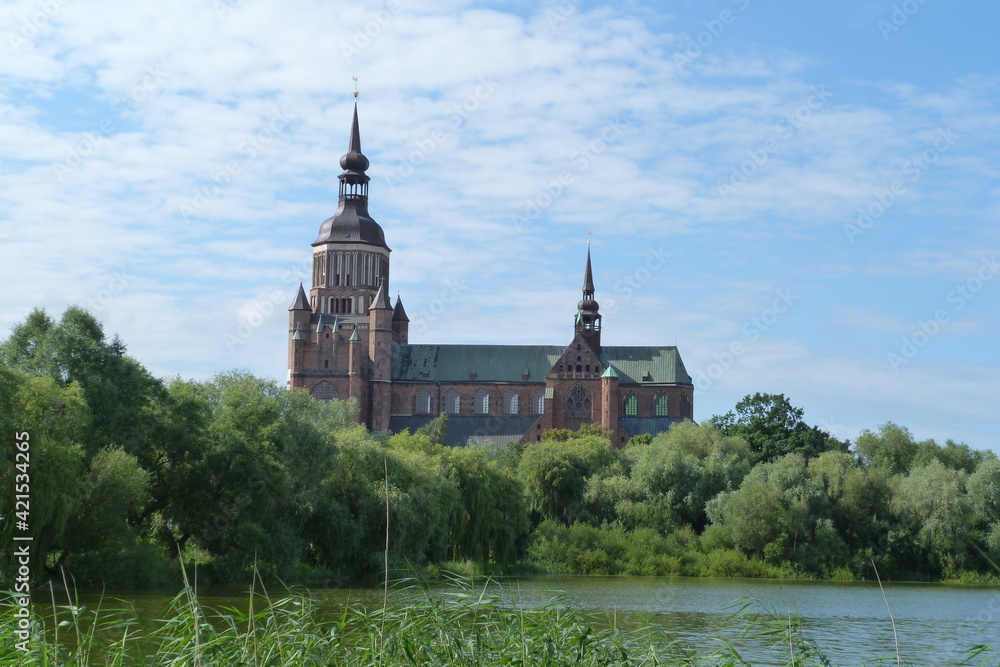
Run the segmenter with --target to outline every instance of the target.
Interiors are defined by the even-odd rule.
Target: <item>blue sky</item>
[[[608,345],[677,344],[695,382],[696,419],[726,412],[748,392],[786,393],[808,419],[845,439],[890,420],[908,427],[919,438],[952,439],[1000,451],[1000,265],[1000,53],[995,34],[1000,5],[982,0],[868,2],[728,0],[648,3],[442,1],[431,7],[405,0],[355,3],[212,1],[75,3],[45,0],[4,2],[0,18],[0,331],[6,332],[37,306],[57,316],[70,304],[85,304],[156,376],[204,379],[233,367],[285,379],[287,309],[301,279],[309,288],[310,245],[322,221],[336,210],[338,159],[346,151],[354,76],[359,77],[362,145],[371,162],[371,208],[393,250],[391,284],[411,315],[411,342],[569,343],[589,235]]]

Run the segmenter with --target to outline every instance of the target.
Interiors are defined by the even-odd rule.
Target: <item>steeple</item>
[[[383,230],[368,212],[368,189],[370,177],[365,173],[370,164],[368,158],[361,152],[361,144],[357,102],[355,102],[349,141],[348,152],[341,157],[340,165],[344,171],[339,176],[339,200],[337,214],[323,222],[314,246],[329,243],[343,242],[362,243],[386,247]]]
[[[311,311],[311,308],[309,304],[308,298],[301,283],[300,282],[300,287],[292,304],[289,309],[291,311],[302,310]]]
[[[600,353],[601,316],[599,312],[599,304],[594,298],[595,290],[592,272],[592,267],[589,241],[581,301],[578,302],[578,309],[575,319],[575,330],[582,335],[596,352]]]
[[[584,299],[589,299],[593,300],[595,290],[592,273],[592,269],[590,249],[589,242],[588,244],[587,256],[583,289],[583,295]]]
[[[384,281],[382,281],[370,306],[370,310],[374,309],[393,310],[393,308],[390,303],[386,290],[386,286]]]

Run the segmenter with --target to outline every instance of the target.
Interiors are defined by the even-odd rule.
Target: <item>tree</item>
[[[146,451],[151,431],[144,418],[144,411],[163,391],[162,383],[151,376],[141,364],[126,355],[126,346],[117,336],[108,342],[101,325],[91,313],[73,305],[65,311],[57,325],[41,310],[34,310],[23,323],[15,326],[10,338],[0,346],[0,355],[8,365],[32,376],[48,376],[64,386],[77,382],[81,388],[92,417],[84,441],[88,457],[108,446],[118,446],[140,458]]]
[[[668,432],[659,434],[647,445],[633,445],[628,454],[633,458],[632,477],[637,487],[644,492],[646,501],[662,509],[668,525],[656,526],[662,530],[669,525],[675,526],[689,524],[700,531],[706,524],[705,504],[720,492],[735,490],[751,467],[752,455],[747,444],[741,437],[724,435],[710,423],[699,425],[692,422],[683,422],[672,426]]]
[[[15,463],[26,463],[30,481],[30,510],[29,531],[33,538],[31,570],[37,574],[43,573],[49,554],[57,555],[64,549],[71,513],[80,500],[84,467],[83,439],[90,416],[80,387],[74,383],[64,387],[47,377],[29,377],[22,373],[14,372],[0,366],[0,412],[0,423],[8,424],[8,434],[24,433],[28,448],[19,461],[11,451],[11,460],[0,473],[0,480],[4,484],[0,512],[5,519],[0,525],[0,534],[9,545],[16,526],[14,496],[17,469]],[[2,562],[12,557],[8,549]]]
[[[970,544],[970,533],[973,523],[973,510],[965,489],[966,473],[946,468],[939,460],[934,460],[925,466],[913,469],[907,476],[901,479],[892,499],[892,508],[902,525],[913,533],[917,544],[924,549],[932,566],[940,573],[947,575],[955,574],[966,562]]]
[[[572,437],[562,441],[546,439],[526,446],[518,466],[518,476],[524,486],[529,509],[542,519],[550,519],[567,525],[585,516],[584,493],[587,478],[597,474],[611,464],[615,458],[615,453],[608,440],[601,437],[589,435],[582,437]]]
[[[862,462],[866,465],[884,470],[889,475],[905,474],[909,470],[917,455],[920,447],[908,429],[899,426],[891,422],[887,422],[879,427],[878,434],[866,429],[859,435],[855,444],[855,449]]]
[[[819,555],[809,547],[821,522],[830,518],[825,495],[816,480],[809,475],[806,460],[799,454],[789,454],[773,462],[759,464],[752,469],[737,490],[720,494],[708,503],[707,512],[712,522],[727,528],[736,546],[751,555],[762,555],[776,563],[786,560],[801,561],[809,570],[818,567]],[[829,542],[831,538],[828,527],[823,526],[824,539]]]
[[[847,451],[848,444],[833,437],[828,433],[814,426],[808,426],[802,419],[804,411],[791,405],[784,394],[768,394],[757,393],[744,397],[735,407],[735,412],[731,411],[725,415],[713,417],[711,421],[726,435],[743,437],[757,456],[758,461],[768,462],[790,453],[798,453],[807,458],[812,458],[827,450]]]

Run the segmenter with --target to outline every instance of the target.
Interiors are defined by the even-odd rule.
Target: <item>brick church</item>
[[[573,336],[568,345],[457,345],[411,344],[408,339],[408,318],[399,296],[393,306],[389,298],[390,251],[383,230],[368,212],[369,160],[362,154],[356,104],[347,153],[340,159],[339,210],[322,224],[313,246],[313,279],[308,296],[302,285],[289,309],[289,387],[305,388],[318,400],[357,398],[360,408],[359,420],[374,431],[416,429],[443,412],[449,414],[447,444],[524,442],[540,440],[545,429],[578,427],[593,422],[611,432],[612,442],[621,447],[632,435],[657,433],[693,415],[693,385],[675,346],[602,346],[602,319],[596,297],[588,246],[581,300],[566,311],[573,316]]]

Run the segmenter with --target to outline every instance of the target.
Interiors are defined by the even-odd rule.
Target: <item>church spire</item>
[[[370,165],[368,158],[362,153],[358,114],[358,105],[355,101],[351,126],[348,150],[340,159],[339,163],[343,171],[339,176],[339,200],[337,213],[323,223],[314,246],[329,243],[345,242],[350,243],[363,243],[386,247],[383,230],[368,212],[368,191],[370,178],[366,172]]]
[[[583,295],[584,299],[593,299],[595,290],[592,273],[591,257],[589,243],[588,244],[587,256],[583,288]]]
[[[599,312],[599,303],[594,299],[595,294],[589,241],[588,246],[584,280],[581,300],[578,304],[578,309],[575,319],[575,330],[584,337],[594,350],[599,354],[600,344],[601,316]]]

